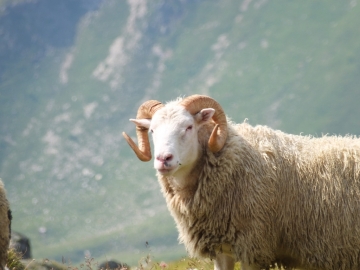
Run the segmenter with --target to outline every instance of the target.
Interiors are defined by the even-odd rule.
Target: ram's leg
[[[259,267],[255,265],[250,265],[243,263],[241,263],[241,270],[260,270],[260,267]]]
[[[235,259],[231,256],[224,253],[220,253],[216,255],[216,258],[214,262],[214,270],[233,270],[234,268],[235,263]]]

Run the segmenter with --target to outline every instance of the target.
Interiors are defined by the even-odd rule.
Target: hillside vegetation
[[[197,93],[210,95],[220,102],[229,116],[235,121],[240,122],[247,118],[252,125],[263,124],[294,134],[360,134],[360,75],[360,4],[355,0],[284,1],[252,0],[170,0],[141,1],[89,0],[55,0],[19,1],[1,0],[0,6],[0,176],[5,184],[14,215],[13,229],[30,236],[34,257],[61,260],[63,257],[75,263],[83,261],[84,255],[89,253],[96,258],[118,258],[134,265],[141,254],[146,251],[146,241],[151,246],[152,254],[159,260],[174,259],[186,255],[183,246],[178,245],[175,225],[167,210],[151,164],[139,162],[122,139],[121,131],[135,135],[134,128],[128,119],[136,116],[137,107],[146,99],[156,99],[164,102],[178,97]]]

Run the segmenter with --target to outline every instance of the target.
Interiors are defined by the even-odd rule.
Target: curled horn
[[[219,103],[215,100],[207,96],[201,95],[193,95],[184,99],[181,103],[190,113],[194,115],[204,108],[211,108],[215,109],[215,113],[212,118],[216,125],[213,130],[208,141],[208,146],[211,152],[215,153],[221,150],[223,147],[227,138],[227,120],[224,112],[222,108]]]
[[[143,127],[139,126],[136,126],[136,130],[138,142],[139,147],[134,143],[132,139],[124,132],[122,134],[139,159],[142,161],[150,161],[152,156],[151,157],[151,152],[149,140],[148,135],[148,128]],[[164,106],[161,102],[154,100],[150,100],[143,103],[139,108],[137,114],[137,119],[151,119],[154,113],[158,110]]]

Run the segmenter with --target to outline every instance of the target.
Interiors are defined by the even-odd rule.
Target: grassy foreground
[[[60,263],[55,261],[51,261],[46,259],[42,260],[21,260],[21,255],[17,254],[14,250],[10,249],[8,252],[8,261],[7,265],[10,270],[95,270],[99,269],[99,263],[93,258],[85,258],[84,263],[77,266],[71,265],[71,263],[64,262]],[[137,266],[130,267],[131,269],[142,270],[210,270],[214,269],[214,263],[210,260],[203,260],[188,258],[184,258],[180,260],[172,262],[167,263],[162,261],[159,262],[152,259],[151,254],[139,259]],[[240,264],[236,263],[234,270],[240,270]],[[128,268],[116,268],[120,270],[124,270]],[[102,268],[100,269],[108,270],[103,268]]]
[[[8,263],[7,265],[10,270],[99,270],[99,263],[93,258],[85,258],[84,263],[77,266],[71,264],[64,261],[61,263],[47,259],[39,260],[21,260],[21,256],[11,249],[8,253]],[[209,259],[202,260],[191,258],[183,258],[179,260],[167,263],[163,261],[154,261],[151,255],[147,255],[147,256],[140,258],[137,265],[128,268],[124,267],[122,268],[116,268],[116,270],[187,270],[214,270],[214,263]],[[241,270],[241,264],[236,262],[234,270]],[[106,268],[100,268],[103,270],[110,270],[111,268],[104,267]],[[284,268],[274,268],[275,270],[279,270]]]

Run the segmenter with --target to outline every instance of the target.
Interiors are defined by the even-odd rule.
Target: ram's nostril
[[[167,161],[168,162],[172,160],[173,159],[173,155],[172,154],[168,154],[167,156],[166,154],[165,161]]]

